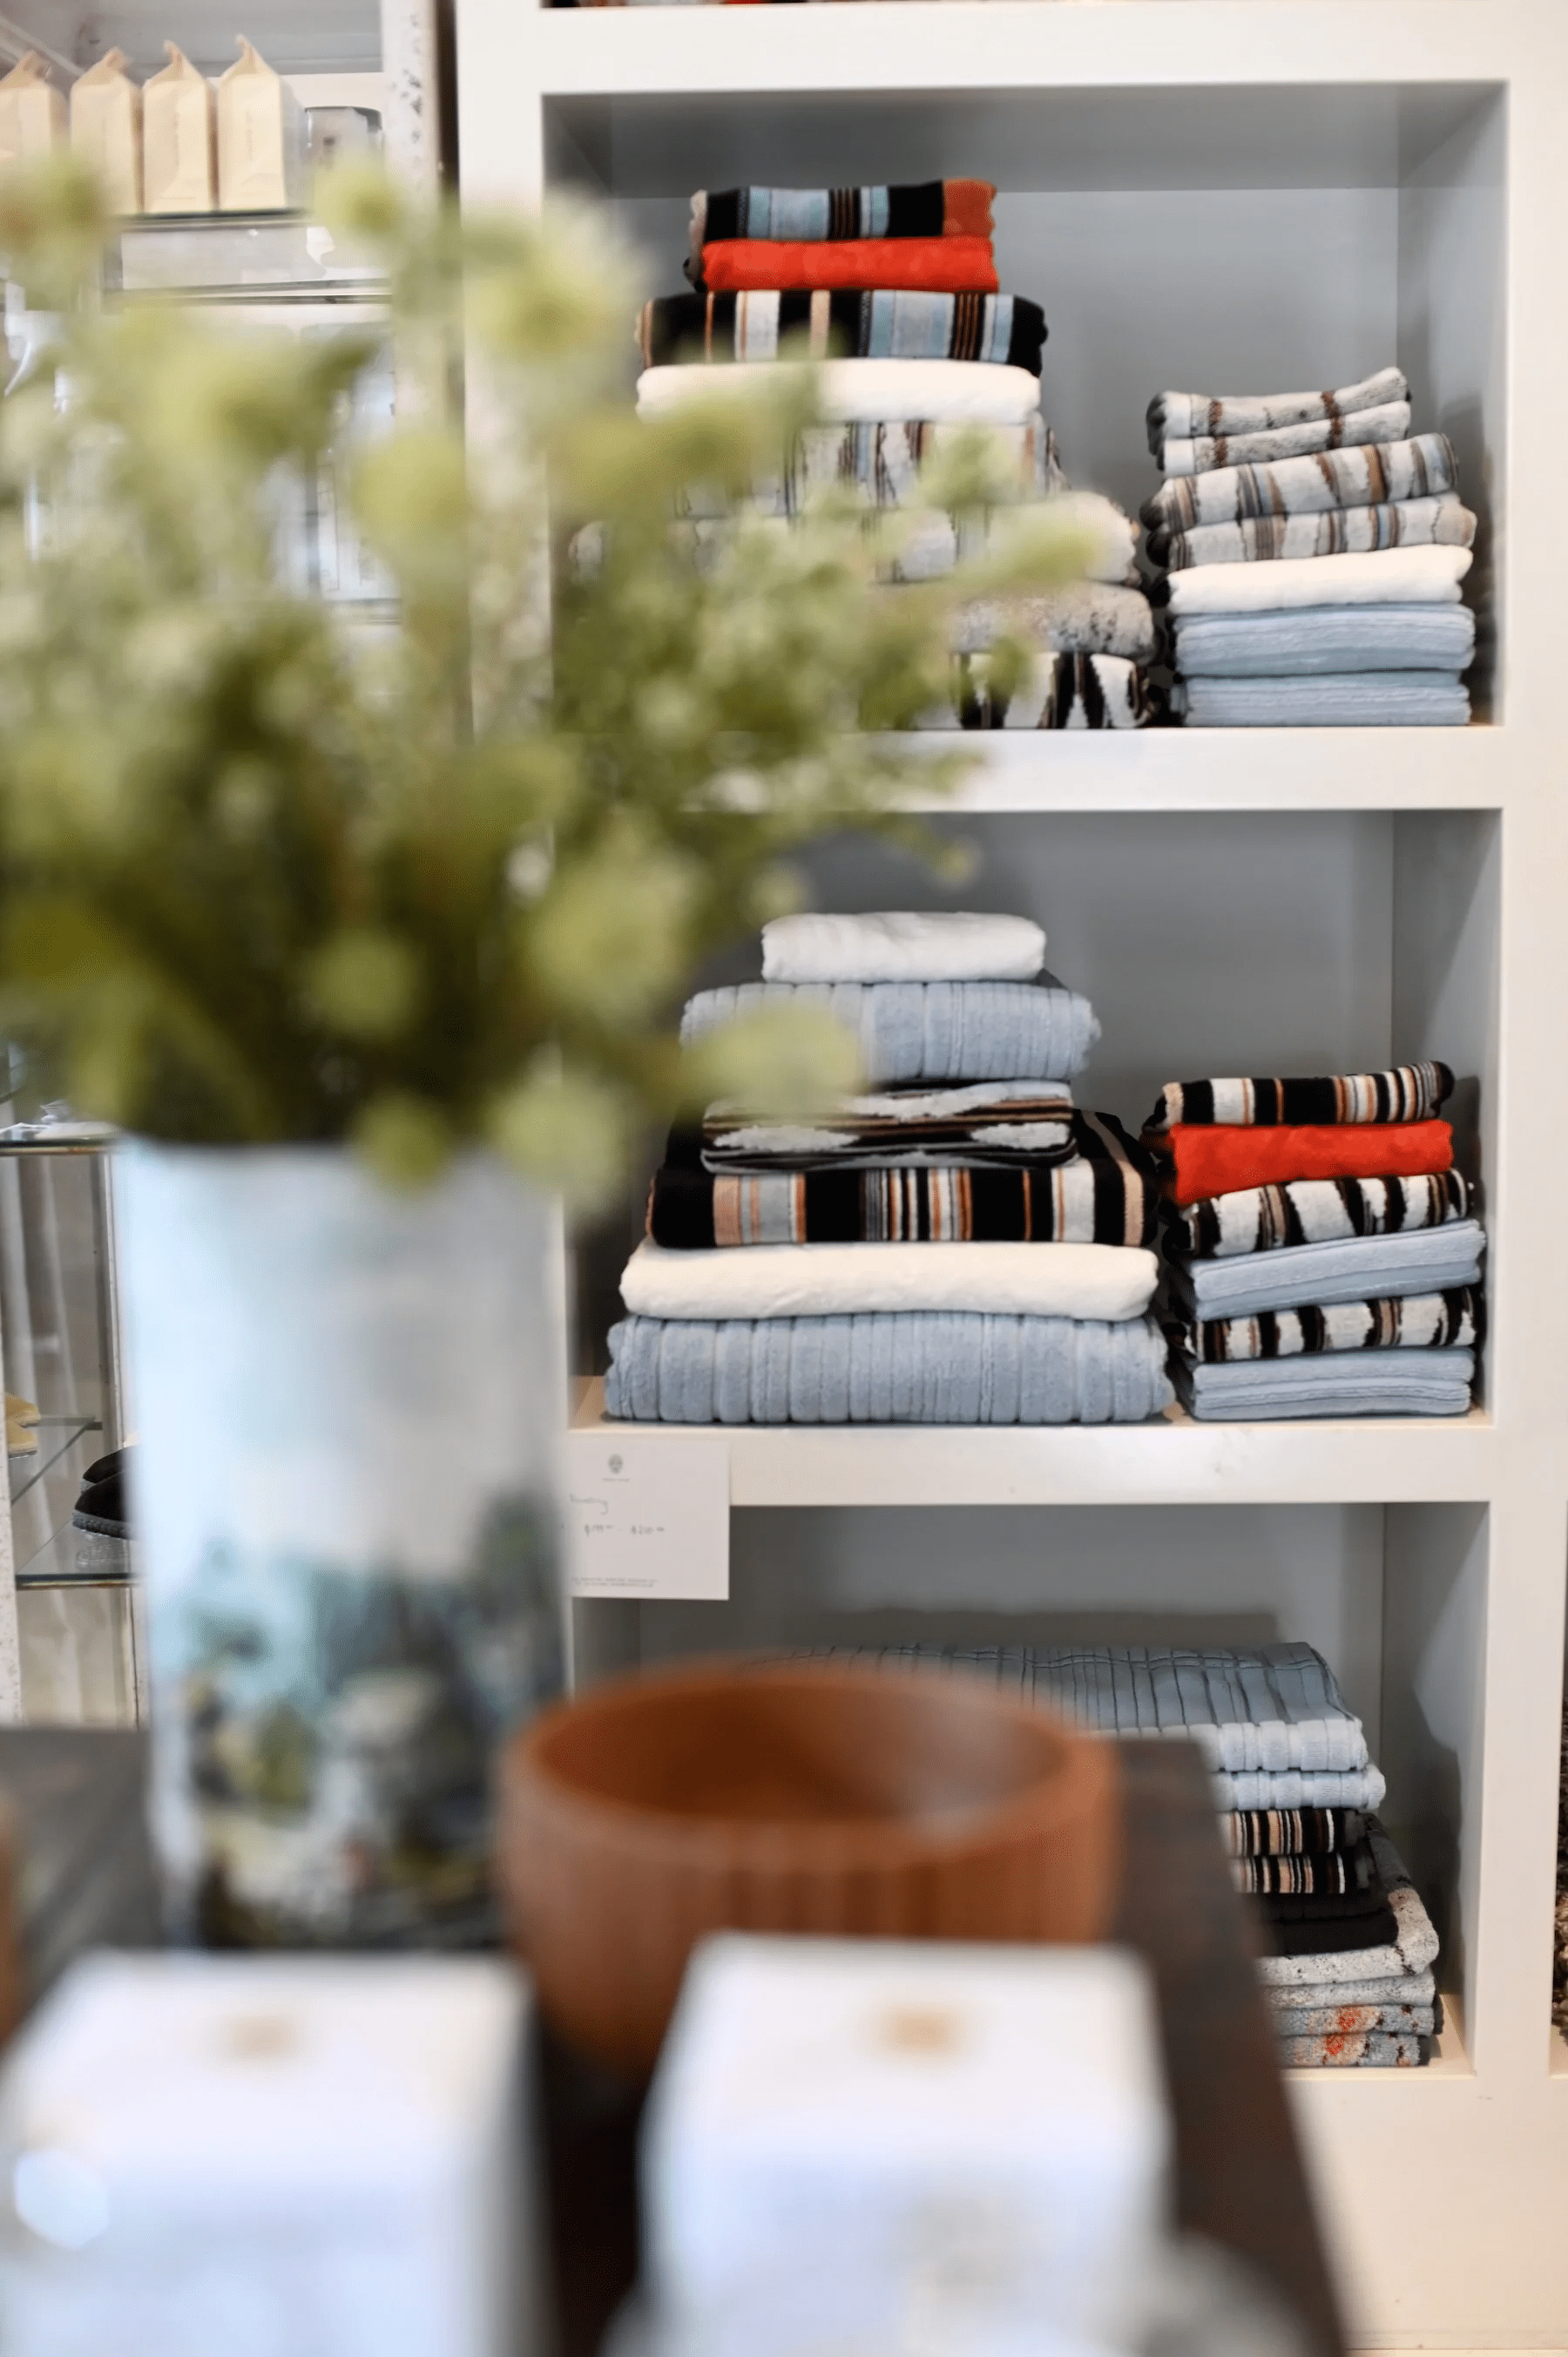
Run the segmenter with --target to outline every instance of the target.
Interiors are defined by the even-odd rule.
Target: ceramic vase
[[[464,1947],[492,1937],[489,1792],[496,1746],[562,1689],[564,1650],[555,1467],[564,1397],[554,1208],[487,1157],[465,1159],[425,1191],[395,1191],[337,1148],[199,1149],[129,1145],[120,1157],[118,1187],[131,1426],[137,1436],[131,1501],[145,1571],[153,1718],[152,1830],[174,1933],[223,1946]]]

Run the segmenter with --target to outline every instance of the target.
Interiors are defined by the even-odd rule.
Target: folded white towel
[[[635,1251],[620,1280],[621,1297],[631,1314],[671,1320],[757,1319],[910,1311],[972,1312],[1119,1322],[1142,1316],[1149,1306],[1160,1267],[1155,1254],[1137,1248],[1092,1244],[989,1243],[763,1245],[733,1252],[668,1251],[645,1239]]]
[[[775,920],[762,927],[763,976],[768,982],[1032,981],[1043,968],[1047,935],[1035,920],[1015,915],[972,912],[885,911],[856,914],[800,913]]]
[[[918,421],[1017,425],[1039,415],[1040,379],[1020,367],[964,361],[861,358],[826,361],[815,371],[815,401],[819,416],[830,423]],[[751,390],[778,391],[786,362],[746,361],[717,367],[703,364],[665,364],[643,371],[637,382],[638,409],[644,415],[661,413],[689,399],[734,397]]]
[[[1460,547],[1415,545],[1378,551],[1255,564],[1218,564],[1195,566],[1166,576],[1167,608],[1172,616],[1383,604],[1448,604],[1459,602],[1460,586],[1474,562],[1471,550]]]

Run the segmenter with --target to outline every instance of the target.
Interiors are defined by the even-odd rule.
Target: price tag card
[[[672,1437],[575,1431],[568,1437],[566,1464],[572,1593],[576,1598],[618,1597],[635,1599],[726,1600],[729,1593],[729,1465],[727,1442],[723,1433],[684,1433]]]

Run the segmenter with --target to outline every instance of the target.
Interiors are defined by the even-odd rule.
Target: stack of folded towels
[[[1159,1158],[1171,1207],[1165,1232],[1173,1375],[1185,1405],[1204,1421],[1385,1415],[1462,1415],[1469,1405],[1480,1318],[1482,1234],[1465,1178],[1453,1168],[1452,1125],[1435,1116],[1455,1084],[1446,1066],[1427,1062],[1378,1073],[1312,1079],[1220,1079],[1166,1085],[1144,1130],[1143,1142]]]
[[[1155,650],[1154,618],[1135,572],[1136,527],[1110,500],[1069,490],[1040,407],[1039,374],[1047,325],[1036,304],[1000,291],[992,249],[992,184],[968,179],[813,191],[754,188],[695,193],[686,269],[697,292],[648,302],[639,320],[639,414],[652,415],[708,391],[733,389],[796,352],[820,362],[820,424],[798,436],[770,479],[756,483],[746,509],[787,526],[813,490],[854,488],[874,515],[915,500],[922,469],[955,434],[983,435],[993,451],[995,479],[1020,503],[1049,502],[1087,541],[1086,582],[1045,595],[974,603],[958,620],[951,705],[932,717],[934,726],[1080,728],[1140,726],[1154,709],[1144,669]],[[939,578],[984,543],[984,529],[968,518],[936,516],[887,558],[883,577],[892,583]],[[984,688],[983,655],[1002,631],[1036,651],[1029,683],[1005,701]],[[723,527],[732,504],[696,500],[690,517],[699,539]]]
[[[1148,557],[1165,569],[1154,597],[1164,608],[1176,713],[1199,726],[1465,725],[1470,704],[1461,675],[1475,658],[1475,616],[1460,601],[1477,520],[1459,500],[1455,451],[1442,433],[1412,436],[1408,382],[1396,367],[1335,392],[1241,399],[1165,392],[1148,410],[1149,445],[1166,479],[1143,510]]]
[[[1025,1424],[1138,1422],[1169,1404],[1164,1340],[1150,1307],[1160,1269],[1152,1243],[1160,1208],[1155,1163],[1111,1117],[1077,1110],[1070,1083],[1085,1065],[1100,1028],[1087,1001],[1043,971],[1045,935],[1032,920],[1008,916],[890,914],[785,918],[763,929],[763,981],[702,992],[686,1006],[681,1035],[690,1044],[754,1009],[822,1006],[857,1037],[868,1091],[807,1124],[758,1119],[739,1103],[711,1104],[698,1130],[674,1133],[650,1194],[649,1230],[620,1280],[628,1318],[611,1331],[605,1407],[611,1416],[686,1422]]]
[[[1377,1815],[1387,1786],[1325,1660],[1305,1642],[1232,1647],[1015,1647],[973,1650],[902,1647],[831,1649],[810,1658],[945,1667],[991,1677],[1008,1692],[1107,1737],[1187,1738],[1198,1744],[1211,1774],[1221,1835],[1237,1888],[1249,1896],[1262,1956],[1259,1967],[1287,2063],[1305,2066],[1412,2067],[1427,2060],[1437,2026],[1436,1932]]]

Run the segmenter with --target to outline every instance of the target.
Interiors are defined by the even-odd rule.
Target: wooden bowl
[[[532,1971],[544,2013],[575,2048],[624,2072],[651,2070],[693,1944],[714,1930],[1008,1942],[1084,1943],[1104,1936],[1119,1882],[1122,1842],[1116,1751],[966,1675],[800,1663],[713,1665],[608,1683],[542,1715],[507,1746],[501,1768],[498,1875],[517,1945]]]

